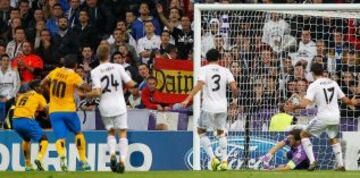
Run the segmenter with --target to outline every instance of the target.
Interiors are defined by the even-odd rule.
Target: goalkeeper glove
[[[266,169],[270,169],[271,167],[270,163],[273,156],[273,155],[269,153],[265,155],[260,158],[263,164],[263,168]]]

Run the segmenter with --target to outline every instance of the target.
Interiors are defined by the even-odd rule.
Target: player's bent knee
[[[220,137],[225,137],[226,135],[225,136],[225,131],[223,130],[217,130],[217,136]]]
[[[305,131],[301,131],[300,136],[302,138],[308,138],[312,136],[307,132]]]
[[[201,128],[197,128],[197,131],[199,135],[201,135],[205,133],[206,133],[206,129]]]
[[[338,143],[337,139],[335,138],[330,138],[329,141],[330,144],[333,145]]]

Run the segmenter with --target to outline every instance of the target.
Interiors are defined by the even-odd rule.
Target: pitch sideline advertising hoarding
[[[192,132],[161,132],[153,131],[141,132],[131,131],[129,134],[129,157],[126,163],[127,171],[164,170],[183,170],[192,169]],[[0,131],[0,171],[7,170],[11,170],[20,171],[24,170],[24,161],[21,149],[21,139],[14,131]],[[109,164],[109,156],[106,141],[107,135],[105,131],[88,131],[84,133],[87,141],[88,161],[94,171],[110,171]],[[252,168],[257,168],[259,161],[259,157],[267,153],[269,149],[286,136],[285,133],[271,132],[264,132],[256,135],[252,135],[251,139],[249,167]],[[244,132],[230,132],[228,145],[229,163],[232,169],[238,169],[244,167]],[[54,144],[55,140],[52,132],[46,132],[49,138],[50,144],[49,143],[48,153],[44,159],[45,167],[48,170],[60,170],[60,163],[57,157],[56,149]],[[69,134],[67,138],[67,150],[69,171],[80,170],[80,164],[73,135]],[[318,152],[319,149],[326,153],[319,162],[321,167],[325,164],[329,164],[329,160],[333,160],[333,156],[330,145],[326,144],[327,140],[323,135],[321,139],[314,139],[314,151]],[[276,165],[287,163],[283,155],[289,148],[280,150],[273,160],[273,164]],[[209,161],[202,150],[202,157],[205,159],[202,162],[202,168],[205,169],[209,167]],[[38,149],[38,144],[32,144],[32,148],[31,152],[32,158],[36,158],[36,153]],[[214,149],[218,144],[213,138],[212,143]],[[325,144],[319,148],[318,144]],[[218,155],[218,149],[214,152]]]

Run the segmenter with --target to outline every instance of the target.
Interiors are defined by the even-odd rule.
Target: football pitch
[[[200,171],[160,171],[138,172],[127,172],[124,174],[117,174],[109,172],[69,172],[65,173],[61,172],[11,172],[0,172],[0,177],[3,178],[360,178],[360,171],[334,172],[336,171],[317,171],[313,172],[303,171],[280,172],[258,171],[230,171],[222,172]]]

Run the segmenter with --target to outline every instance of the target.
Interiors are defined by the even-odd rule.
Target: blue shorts
[[[73,132],[71,133],[77,134],[81,132],[81,129],[80,120],[76,112],[55,112],[50,114],[50,119],[53,131],[54,131],[56,139],[62,139],[66,137],[68,131]]]
[[[28,141],[32,140],[33,141],[39,142],[41,139],[43,135],[42,129],[38,123],[37,121],[27,118],[14,118],[13,121],[12,120],[14,130],[25,140]]]

